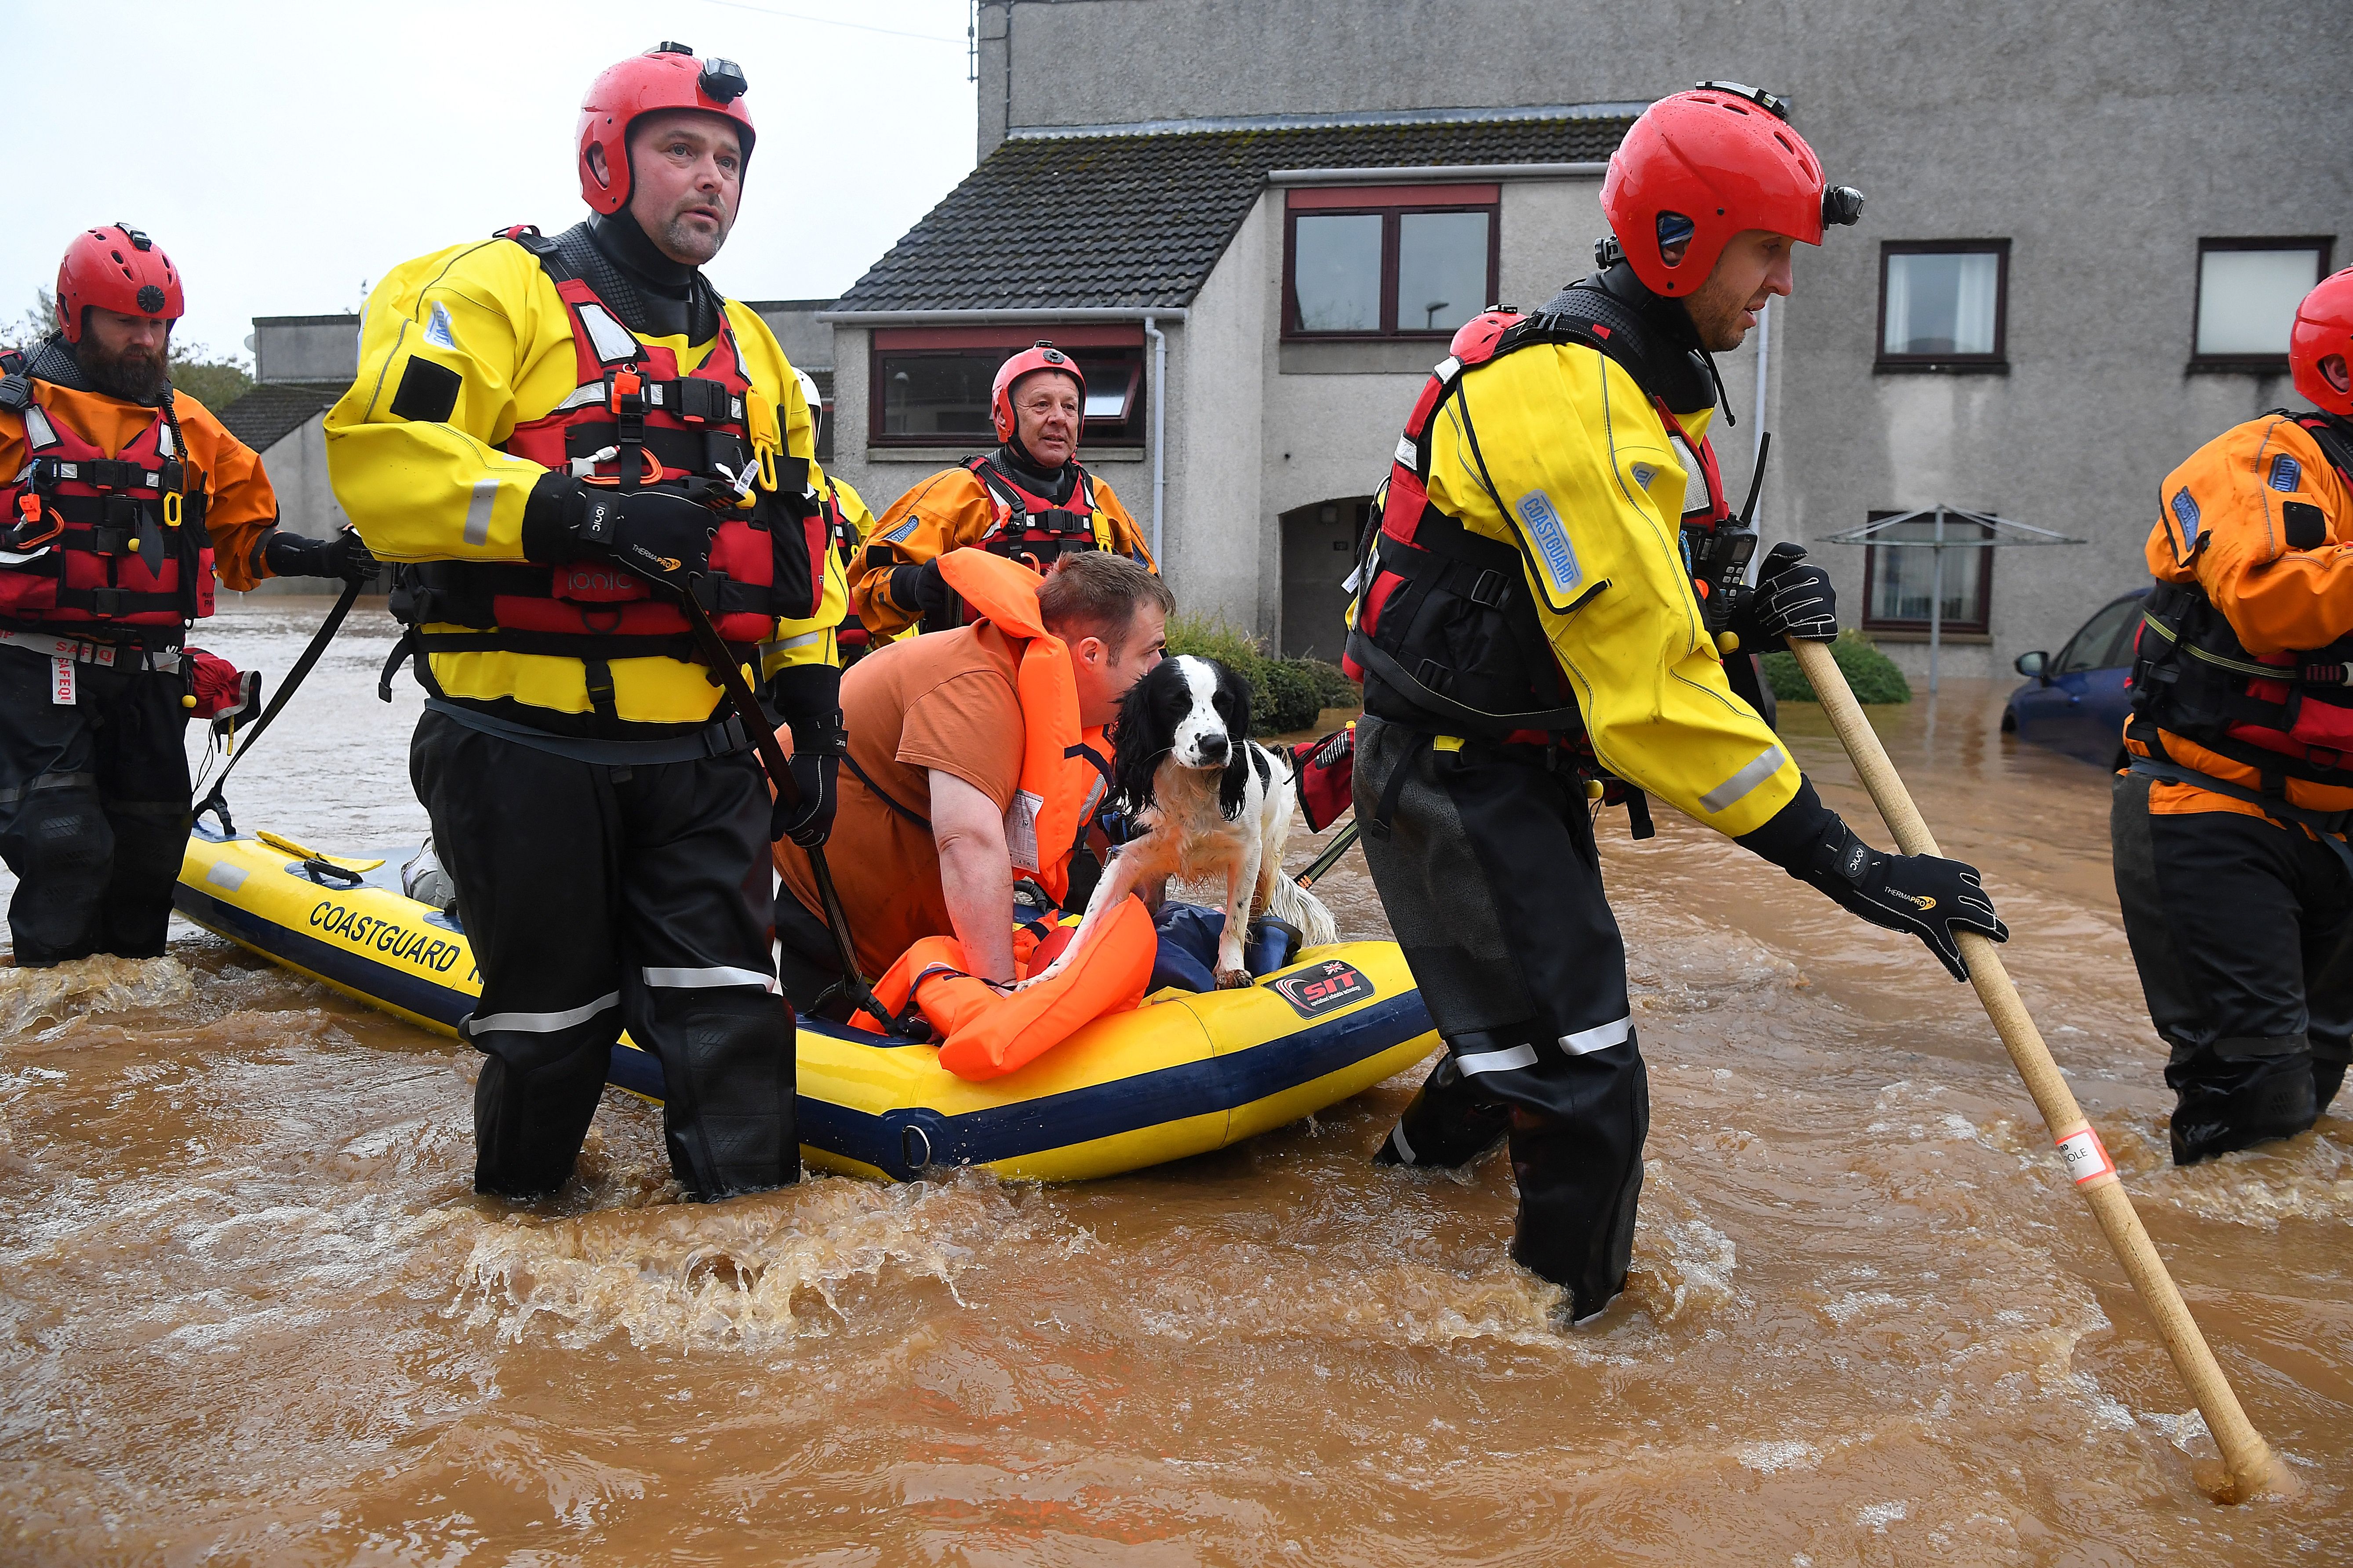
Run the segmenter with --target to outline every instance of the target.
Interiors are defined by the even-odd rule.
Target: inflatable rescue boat
[[[934,1166],[982,1165],[1005,1177],[1061,1182],[1102,1177],[1221,1148],[1338,1102],[1419,1062],[1440,1044],[1396,944],[1358,941],[1313,949],[1249,988],[1204,993],[1163,989],[1136,1009],[1099,1019],[1020,1070],[980,1083],[961,1079],[940,1067],[936,1049],[804,1016],[797,1026],[797,1119],[806,1163],[828,1171],[908,1181]],[[448,1037],[474,1004],[480,984],[463,930],[438,909],[406,896],[399,869],[414,847],[375,858],[325,855],[271,833],[216,836],[202,826],[192,835],[175,897],[179,911],[199,926],[373,1006]],[[609,1082],[653,1100],[662,1096],[660,1062],[626,1039],[614,1049]]]

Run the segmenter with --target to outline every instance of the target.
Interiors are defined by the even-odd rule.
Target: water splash
[[[194,999],[196,986],[188,969],[174,956],[139,960],[100,955],[45,968],[0,969],[0,1041],[22,1035],[38,1026],[58,1026],[84,1016],[180,1006]]]

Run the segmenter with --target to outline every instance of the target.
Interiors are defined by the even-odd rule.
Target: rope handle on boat
[[[246,731],[243,745],[229,760],[209,791],[193,808],[194,818],[199,821],[209,812],[217,817],[224,837],[236,837],[236,831],[224,794],[227,778],[292,697],[344,621],[362,590],[362,583],[347,583],[340,596],[258,721]]]

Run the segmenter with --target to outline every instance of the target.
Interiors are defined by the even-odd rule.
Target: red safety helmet
[[[2323,279],[2299,303],[2292,330],[2289,355],[2295,389],[2319,408],[2342,416],[2353,417],[2353,389],[2338,390],[2319,371],[2320,361],[2333,355],[2344,357],[2349,371],[2353,371],[2353,267]]]
[[[1705,281],[1727,243],[1743,230],[1764,229],[1819,246],[1826,223],[1852,224],[1861,214],[1862,194],[1846,185],[1827,189],[1820,163],[1800,135],[1787,123],[1788,103],[1772,93],[1735,83],[1711,81],[1656,101],[1638,119],[1610,159],[1599,199],[1622,252],[1643,284],[1658,294],[1689,298]],[[1664,247],[1680,243],[1686,247],[1676,263],[1665,260]]]
[[[630,124],[642,114],[667,110],[698,110],[729,117],[738,127],[744,167],[747,168],[756,132],[743,98],[748,83],[736,63],[723,59],[699,60],[686,45],[665,41],[648,52],[608,68],[595,79],[584,100],[578,124],[577,162],[582,195],[593,210],[608,215],[621,211],[630,199],[631,177],[627,144]],[[601,147],[611,184],[600,181],[593,172],[588,152]]]
[[[1011,401],[1014,385],[1023,377],[1040,371],[1050,371],[1069,376],[1079,387],[1082,416],[1086,390],[1083,375],[1074,361],[1047,340],[1010,356],[998,369],[992,384],[991,410],[993,426],[999,441],[1011,441],[1018,427]]]
[[[61,261],[56,289],[56,306],[63,332],[69,344],[80,342],[87,308],[97,307],[126,314],[176,320],[185,312],[180,276],[165,254],[142,231],[118,223],[108,227],[87,229],[70,243]]]

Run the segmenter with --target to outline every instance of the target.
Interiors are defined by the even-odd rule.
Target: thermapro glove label
[[[2116,1169],[2094,1130],[2088,1125],[2065,1138],[2058,1140],[2056,1144],[2072,1179],[2080,1186],[2101,1176],[2116,1174]]]

